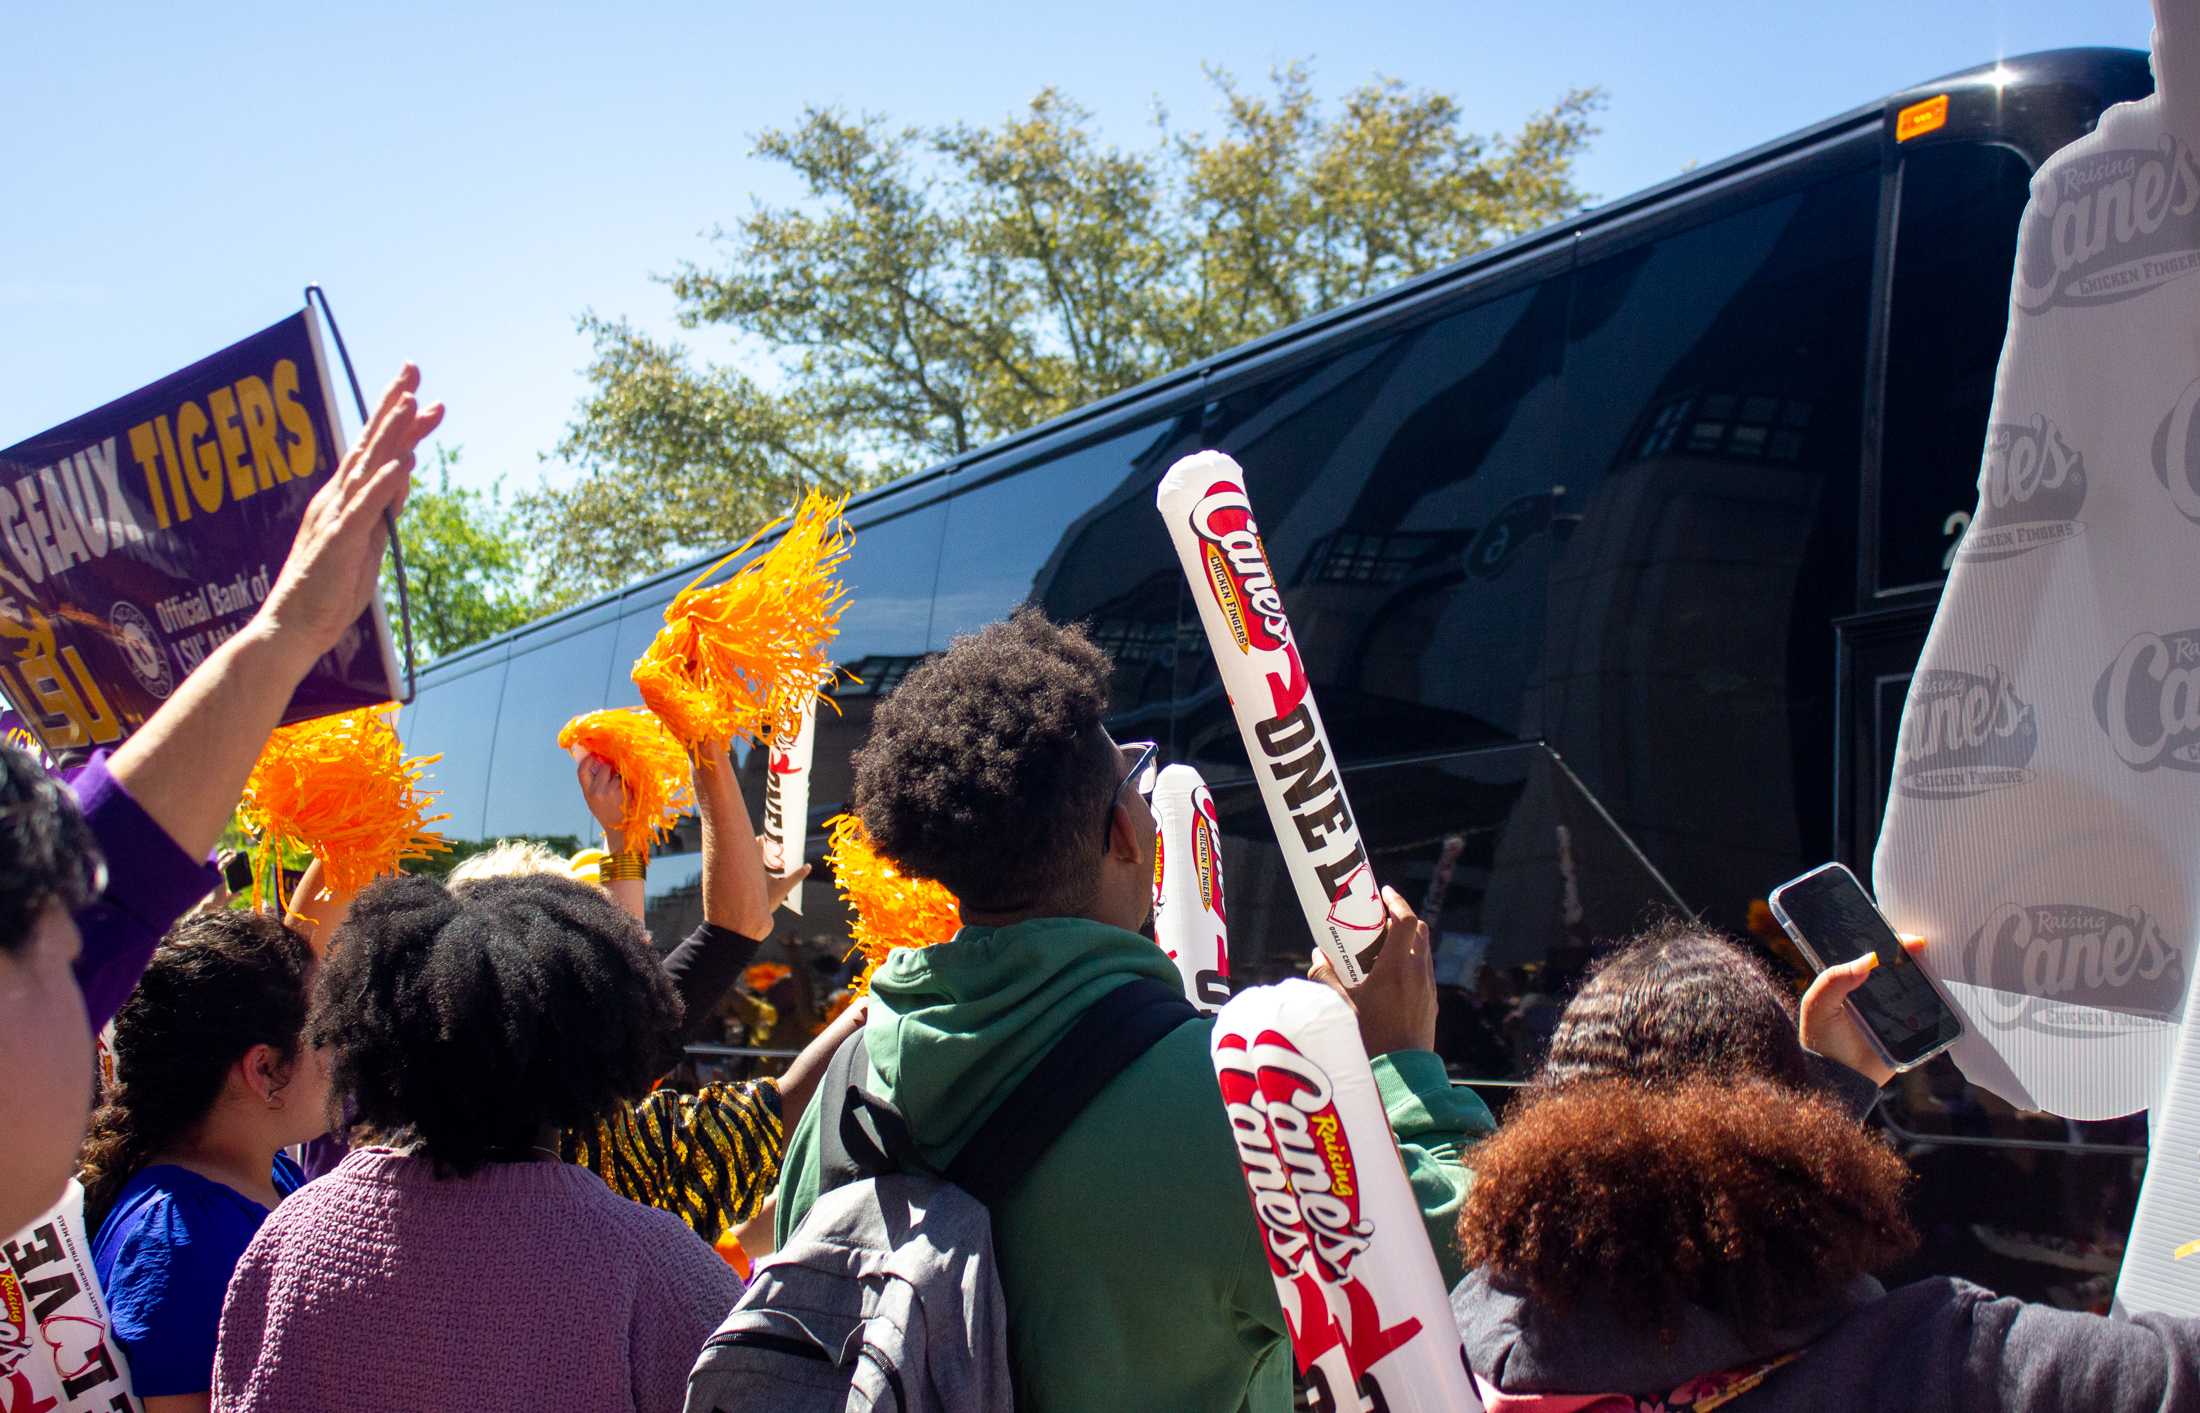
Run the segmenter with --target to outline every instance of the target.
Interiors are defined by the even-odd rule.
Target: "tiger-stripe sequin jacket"
[[[562,1144],[567,1160],[596,1172],[612,1190],[633,1201],[675,1213],[707,1241],[755,1217],[765,1196],[776,1189],[785,1142],[776,1087],[762,1081],[711,1084],[690,1095],[662,1088],[640,1103],[624,1108],[590,1132],[568,1131]]]

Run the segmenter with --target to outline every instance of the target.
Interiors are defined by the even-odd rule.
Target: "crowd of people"
[[[713,1409],[689,1374],[744,1286],[711,1242],[737,1228],[752,1253],[794,1240],[828,1180],[818,1089],[836,1055],[860,1092],[904,1119],[913,1161],[943,1172],[1083,1017],[1119,987],[1182,982],[1148,937],[1156,832],[1139,765],[1106,734],[1108,658],[1081,633],[1028,610],[959,640],[882,702],[856,764],[851,806],[883,856],[955,894],[964,926],[936,945],[899,950],[778,1081],[651,1089],[751,959],[791,881],[767,877],[725,752],[701,752],[694,782],[704,826],[704,924],[661,959],[645,935],[631,869],[586,877],[544,850],[501,849],[442,880],[399,875],[338,898],[307,878],[289,917],[198,905],[219,883],[206,860],[299,679],[366,606],[419,443],[441,420],[408,366],[307,515],[267,603],[125,744],[60,780],[14,749],[0,751],[0,1234],[20,1230],[78,1178],[114,1331],[147,1409]],[[1903,1163],[1863,1122],[1890,1074],[1844,1006],[1872,959],[1824,971],[1799,1002],[1750,952],[1684,922],[1615,945],[1559,1013],[1541,1069],[1501,1126],[1434,1054],[1438,1011],[1428,930],[1393,893],[1380,952],[1349,1000],[1485,1406],[1496,1410],[2200,1408],[2200,1324],[2154,1317],[2119,1322],[2028,1305],[1943,1277],[1888,1290],[1876,1279],[1912,1249]],[[1286,1410],[1294,1401],[1289,1336],[1207,1054],[1211,1020],[1187,1015],[1123,1068],[989,1205],[1018,1408]],[[618,780],[584,761],[580,784],[609,831],[619,818]],[[96,1106],[93,1035],[113,1019],[115,1074]]]

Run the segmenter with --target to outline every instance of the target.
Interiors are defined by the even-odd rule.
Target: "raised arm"
[[[619,905],[638,920],[646,920],[646,881],[639,876],[612,877],[613,865],[624,856],[636,855],[646,864],[651,842],[646,835],[638,839],[630,838],[622,827],[626,806],[625,784],[614,766],[599,756],[587,755],[577,762],[577,780],[590,810],[603,832],[604,850],[613,857],[604,870],[603,887]]]
[[[704,923],[665,958],[664,969],[681,995],[685,1008],[684,1039],[703,1035],[725,995],[756,952],[759,943],[770,935],[777,906],[808,872],[806,866],[784,879],[769,877],[726,749],[719,747],[703,750],[695,766],[694,781],[702,825]]]
[[[308,865],[291,899],[284,922],[305,939],[317,959],[326,955],[330,939],[343,922],[359,890],[340,892],[326,889],[321,861],[316,859]]]
[[[694,779],[702,828],[704,918],[715,926],[759,940],[770,936],[777,907],[808,872],[806,864],[785,879],[770,877],[726,746],[708,747],[697,756]]]
[[[202,858],[216,845],[252,767],[301,680],[367,608],[377,587],[386,537],[383,514],[400,509],[409,490],[416,446],[441,423],[443,407],[418,405],[419,370],[408,363],[389,387],[358,446],[312,498],[270,596],[241,631],[222,644],[113,755],[107,767],[116,781],[186,854]]]

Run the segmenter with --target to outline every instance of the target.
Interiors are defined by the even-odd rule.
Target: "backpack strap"
[[[1163,1037],[1199,1014],[1178,988],[1142,976],[1116,987],[1087,1009],[995,1110],[948,1165],[945,1176],[990,1208],[1008,1196],[1075,1118],[1108,1084]]]
[[[835,1051],[818,1086],[814,1101],[821,1107],[819,1132],[820,1194],[853,1182],[901,1171],[924,1170],[903,1116],[891,1102],[865,1089],[857,1077],[868,1069],[864,1031],[859,1027]]]

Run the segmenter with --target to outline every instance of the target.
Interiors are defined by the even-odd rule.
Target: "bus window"
[[[1465,749],[1520,739],[1526,725],[1552,564],[1578,516],[1582,487],[1554,470],[1560,414],[1558,373],[1567,290],[1554,266],[1553,277],[1223,397],[1209,411],[1207,436],[1242,462],[1266,545],[1335,749],[1343,760]],[[1206,770],[1244,771],[1244,752],[1203,643],[1179,666],[1179,696],[1188,703],[1183,752]]]
[[[2031,173],[2018,153],[1996,146],[1951,144],[1924,148],[1906,156],[1902,172],[1892,280],[1878,512],[1878,592],[1933,585],[1944,579],[1977,500],[1977,483],[1994,381],[2005,334],[2016,243]]]
[[[1566,414],[1559,475],[1578,491],[1581,520],[1551,571],[1551,605],[1535,729],[1560,751],[1687,901],[1716,926],[1740,932],[1762,890],[1831,855],[1834,688],[1832,623],[1855,599],[1855,504],[1866,327],[1879,177],[1863,167],[1718,218],[1587,258],[1577,272],[1565,366]]]
[[[931,651],[942,651],[953,637],[1005,617],[1023,602],[1037,604],[1056,622],[1083,622],[1115,662],[1111,699],[1117,735],[1165,737],[1183,577],[1165,527],[1153,504],[1154,487],[1177,447],[1173,420],[1141,426],[1100,443],[958,492],[947,504],[947,536],[955,551],[942,561],[928,640]]]
[[[443,759],[425,770],[426,785],[439,793],[439,809],[452,817],[434,827],[455,844],[485,837],[484,814],[491,759],[506,672],[506,661],[500,647],[475,670],[425,685],[405,715],[403,738],[408,753],[421,755],[441,753]]]
[[[1682,913],[1679,902],[1554,754],[1541,745],[1527,744],[1347,769],[1345,780],[1377,880],[1406,896],[1432,930],[1439,992],[1437,1051],[1459,1079],[1503,1084],[1526,1078],[1539,1060],[1561,1007],[1601,945],[1627,936],[1659,913]],[[1256,787],[1243,781],[1216,789],[1229,913],[1232,981],[1240,987],[1304,973],[1312,940]]]
[[[554,638],[548,632],[511,658],[495,742],[484,831],[488,837],[574,838],[587,845],[599,844],[598,831],[575,784],[572,760],[557,745],[557,734],[571,717],[602,707],[612,667],[612,644],[617,625],[610,604],[589,611],[592,623]]]

